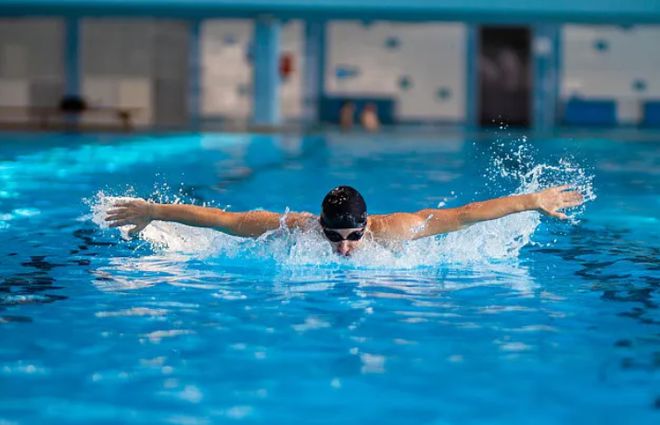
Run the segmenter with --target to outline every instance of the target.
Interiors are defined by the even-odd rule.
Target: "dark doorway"
[[[493,126],[503,124],[512,126],[529,127],[530,123],[531,98],[530,29],[525,27],[481,27],[480,32],[480,53],[478,62],[479,78],[479,114],[481,126]]]

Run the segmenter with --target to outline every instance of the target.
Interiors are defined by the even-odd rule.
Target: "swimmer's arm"
[[[399,213],[375,217],[374,236],[379,237],[398,239],[416,239],[459,230],[476,223],[500,218],[515,213],[534,210],[559,219],[567,219],[566,215],[558,210],[577,206],[583,203],[583,197],[579,192],[567,190],[570,186],[566,185],[548,189],[537,193],[510,196],[479,202],[471,203],[461,207],[445,209],[426,209],[413,213]]]
[[[281,214],[267,211],[227,212],[220,209],[180,204],[160,204],[147,202],[143,200],[133,200],[114,204],[113,209],[109,210],[106,220],[110,222],[110,227],[118,227],[128,225],[134,226],[128,233],[134,235],[140,232],[153,220],[175,222],[196,227],[212,228],[230,235],[244,237],[257,237],[269,231],[280,228]],[[286,215],[285,225],[290,228],[305,226],[313,216],[305,213],[291,213]]]

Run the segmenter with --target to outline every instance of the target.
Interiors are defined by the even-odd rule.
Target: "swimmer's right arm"
[[[196,227],[212,228],[230,235],[244,237],[257,237],[269,231],[280,228],[281,214],[267,211],[229,212],[220,209],[181,204],[160,204],[139,200],[116,202],[108,212],[106,219],[111,227],[134,225],[129,231],[129,235],[135,235],[145,228],[151,221],[156,220],[174,222]],[[312,215],[303,213],[291,213],[286,216],[285,224],[290,228],[301,227],[308,223]]]

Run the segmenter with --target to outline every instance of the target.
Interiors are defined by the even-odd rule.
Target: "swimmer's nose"
[[[342,241],[337,247],[337,252],[342,255],[346,256],[350,253],[350,249],[347,242],[346,241]]]

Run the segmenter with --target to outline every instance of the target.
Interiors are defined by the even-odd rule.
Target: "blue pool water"
[[[169,136],[0,136],[0,424],[76,423],[197,424],[229,422],[260,423],[596,424],[660,424],[660,225],[660,143],[590,139],[525,140],[504,134],[452,137],[399,133],[376,136],[326,134],[312,137],[216,134]],[[117,230],[104,228],[101,217],[113,197],[137,196],[212,205],[235,211],[258,208],[317,212],[325,191],[338,184],[352,184],[364,193],[371,213],[448,206],[568,182],[574,183],[590,200],[565,223],[527,213],[480,225],[450,235],[404,245],[394,252],[371,245],[350,259],[337,258],[317,235],[277,231],[258,240],[241,240],[210,231],[163,223],[152,223],[140,240],[124,241]]]

